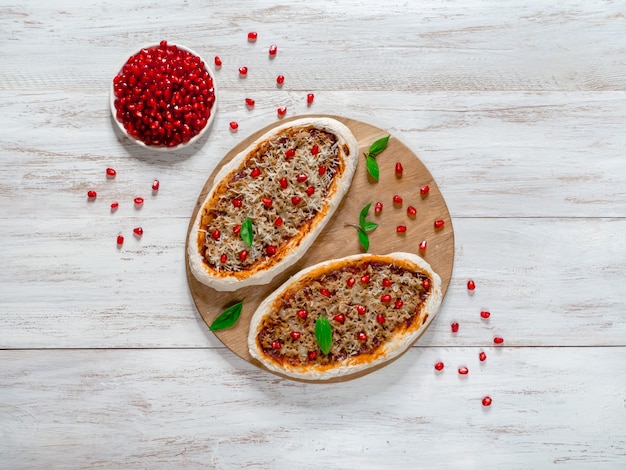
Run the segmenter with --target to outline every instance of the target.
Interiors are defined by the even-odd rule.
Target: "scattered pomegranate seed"
[[[382,281],[383,288],[384,287],[391,287],[392,283],[388,278],[384,278]]]
[[[277,350],[281,349],[282,345],[279,341],[273,341],[271,344],[272,348],[276,350]]]
[[[255,106],[255,100],[250,98],[245,98],[245,102],[247,107],[251,108]]]
[[[216,241],[220,239],[221,233],[219,229],[215,229],[211,234],[212,239]]]
[[[406,227],[405,225],[398,225],[396,228],[397,233],[406,233],[407,228]]]
[[[302,173],[299,173],[296,178],[298,182],[303,182],[307,181],[308,177],[306,174]]]
[[[490,316],[491,315],[489,311],[482,310],[480,313],[481,318],[486,319],[488,319]]]
[[[482,350],[479,354],[479,359],[481,362],[485,361],[487,357],[485,352],[482,352]]]
[[[430,286],[430,280],[426,278],[422,280],[422,286],[423,286],[425,290],[429,290]]]
[[[285,156],[286,158],[290,158],[294,156],[295,156],[295,148],[290,148],[285,152]]]
[[[504,340],[502,337],[494,337],[493,341],[495,345],[496,344],[503,344]]]
[[[342,324],[345,323],[345,315],[343,314],[338,314],[333,317],[333,318],[335,321]]]
[[[266,247],[266,252],[269,256],[273,256],[276,254],[277,250],[276,246],[270,245]]]
[[[399,205],[400,205],[404,202],[403,201],[402,197],[398,195],[394,195],[393,198],[393,203]]]
[[[319,290],[320,294],[328,298],[332,297],[331,296],[331,294],[329,290],[325,288],[323,288]]]
[[[419,251],[424,252],[426,250],[427,246],[427,242],[426,240],[422,240],[419,245]]]
[[[273,200],[270,198],[262,198],[262,203],[263,203],[265,207],[272,207],[273,203]]]
[[[143,234],[143,229],[141,227],[137,227],[133,229],[133,233],[138,236],[141,237]]]
[[[118,235],[116,241],[117,241],[117,245],[122,245],[124,242],[124,237],[122,235]]]
[[[277,51],[277,46],[275,45],[271,45],[269,48],[269,56],[272,58],[276,55]]]
[[[295,196],[291,198],[292,204],[295,206],[299,205],[302,200],[302,198],[297,196]]]
[[[444,363],[442,362],[436,362],[434,366],[435,370],[440,371],[444,369]]]
[[[315,190],[314,186],[309,186],[305,191],[308,196],[312,196],[314,194]]]
[[[250,173],[250,175],[252,178],[256,178],[261,175],[261,170],[258,168],[253,168]]]
[[[308,359],[312,361],[313,360],[317,357],[317,352],[315,351],[310,351],[308,354]]]
[[[315,97],[313,93],[309,93],[308,95],[307,93],[307,105],[311,106],[310,105],[314,102],[314,99]]]
[[[278,75],[276,79],[276,81],[279,86],[282,85],[283,85],[285,78],[283,75]]]
[[[461,375],[467,375],[469,373],[469,369],[468,368],[463,366],[458,368],[458,373]]]
[[[382,202],[376,202],[374,210],[375,214],[378,215],[382,212],[383,208],[383,206]]]
[[[367,336],[366,333],[362,332],[358,332],[360,333],[357,333],[357,339],[361,341],[363,341],[367,340]]]
[[[467,289],[471,291],[473,291],[475,288],[475,282],[472,280],[468,280],[467,283]]]
[[[233,234],[237,236],[240,234],[241,230],[241,226],[242,225],[238,224],[233,227]]]
[[[154,191],[158,191],[160,187],[160,183],[159,180],[155,179],[152,184],[152,190]]]
[[[239,198],[234,198],[232,201],[232,205],[237,208],[241,208],[243,204],[242,200]]]
[[[380,299],[382,303],[387,303],[391,302],[391,295],[387,294],[383,294]]]
[[[298,340],[301,336],[301,333],[297,331],[292,331],[290,334],[290,335],[294,340]]]
[[[277,227],[281,226],[283,224],[283,220],[280,216],[276,218],[274,222],[274,225]]]
[[[256,42],[256,41],[258,37],[258,33],[256,32],[249,32],[247,36],[249,42]]]
[[[395,166],[395,172],[397,177],[401,177],[403,172],[403,167],[401,163],[399,162],[397,162]]]
[[[451,330],[453,333],[457,333],[459,329],[459,324],[457,322],[453,322],[452,324],[451,322]]]
[[[353,287],[356,281],[355,278],[351,277],[346,281],[347,286],[349,287]]]
[[[205,65],[199,57],[174,45],[170,45],[164,40],[157,46],[144,48],[128,59],[120,71],[113,79],[114,103],[117,121],[121,123],[130,136],[152,146],[174,147],[187,142],[205,128],[211,115],[215,97],[213,81]],[[176,83],[176,92],[171,86]],[[222,63],[217,57],[216,63]]]
[[[280,178],[279,182],[280,186],[282,189],[286,189],[288,186],[288,182],[287,178],[283,178],[285,177],[281,178]]]
[[[407,209],[407,215],[412,218],[416,216],[417,212],[416,208],[412,206],[409,206]]]
[[[114,211],[118,209],[119,205],[119,203],[117,202],[113,202],[110,207],[112,211]]]
[[[311,154],[313,155],[317,155],[319,152],[319,146],[316,144],[312,146],[311,150]]]
[[[221,263],[223,264],[227,262],[227,256],[226,254],[222,254],[220,258]]]
[[[430,186],[426,185],[420,188],[420,192],[421,196],[425,197],[426,196],[429,194],[429,187]]]
[[[380,314],[379,313],[376,317],[376,319],[377,323],[381,324],[381,325],[385,323],[385,319],[384,315]]]
[[[366,274],[367,275],[363,275],[360,279],[361,284],[368,284],[370,281],[370,276]]]
[[[144,198],[140,197],[136,197],[135,199],[134,197],[134,204],[138,206],[143,205],[144,201]]]
[[[107,178],[115,178],[116,174],[116,170],[112,168],[107,168],[106,170],[106,174]]]
[[[438,230],[443,228],[445,223],[444,220],[439,219],[434,221],[434,227],[437,231]]]
[[[394,304],[394,308],[397,309],[399,309],[403,307],[403,301],[401,299],[397,299]]]
[[[247,250],[242,250],[239,254],[239,258],[241,261],[245,261],[248,255],[248,254]]]
[[[365,315],[367,311],[366,307],[362,305],[357,305],[356,308],[358,314],[361,315]]]
[[[321,177],[322,176],[326,173],[327,169],[326,166],[322,165],[318,168],[318,173]]]
[[[247,76],[248,70],[249,69],[245,66],[243,66],[239,68],[239,72],[240,76]]]
[[[492,402],[492,401],[491,397],[487,396],[485,396],[482,400],[482,405],[486,407],[487,407],[491,406]]]
[[[277,113],[279,117],[284,117],[286,115],[287,109],[286,107],[280,107],[277,109]]]
[[[97,196],[97,192],[94,190],[89,190],[87,193],[88,198],[91,199],[95,199]]]
[[[303,309],[301,309],[297,311],[297,316],[301,319],[306,319],[308,315],[307,311]]]
[[[220,57],[219,56],[215,56],[214,61],[215,66],[217,67],[221,67],[222,65],[222,61]]]
[[[239,126],[237,122],[235,121],[231,121],[229,124],[231,131],[235,131],[237,130]]]

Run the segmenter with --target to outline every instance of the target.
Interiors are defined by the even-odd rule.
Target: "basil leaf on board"
[[[365,219],[369,211],[371,204],[371,202],[364,206],[360,213],[359,221],[359,225],[362,226],[365,224]]]
[[[366,158],[366,165],[368,173],[377,181],[379,180],[379,168],[378,164],[376,160],[373,156],[368,155]]]
[[[366,232],[372,231],[378,227],[378,224],[374,222],[364,221],[361,225],[362,230]]]
[[[367,234],[363,229],[362,227],[357,227],[358,231],[358,238],[361,245],[366,252],[368,251],[369,247],[369,238]]]
[[[228,308],[217,317],[213,322],[210,327],[210,331],[216,331],[221,330],[232,327],[238,320],[242,311],[243,301],[241,301]]]
[[[241,239],[250,247],[252,246],[254,234],[252,220],[248,216],[241,226],[240,235]]]
[[[368,156],[375,157],[383,151],[387,147],[390,136],[391,135],[387,135],[386,137],[381,138],[377,140],[373,143],[371,145],[368,152],[367,151]]]
[[[332,345],[332,328],[329,321],[326,317],[318,317],[315,324],[315,335],[318,344],[322,352],[326,355],[330,352]]]

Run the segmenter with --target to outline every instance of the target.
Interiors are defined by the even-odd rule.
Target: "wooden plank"
[[[0,351],[0,462],[7,468],[191,468],[412,468],[417,461],[424,468],[546,468],[560,463],[575,469],[595,465],[616,469],[626,464],[626,373],[622,365],[626,348],[487,348],[488,359],[479,365],[477,348],[414,348],[388,367],[354,381],[330,385],[304,384],[275,378],[227,352],[210,350]],[[460,364],[468,365],[470,373],[462,379],[455,371]],[[432,364],[441,359],[447,364],[441,375],[435,372]],[[485,394],[494,399],[490,409],[480,405]]]

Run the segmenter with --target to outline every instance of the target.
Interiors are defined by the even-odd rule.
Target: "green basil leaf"
[[[210,327],[210,331],[216,331],[221,330],[232,327],[238,320],[242,311],[243,301],[241,301],[228,308],[217,317],[213,322]]]
[[[373,222],[365,221],[361,224],[361,226],[362,230],[366,232],[372,231],[378,227],[378,224]]]
[[[358,238],[360,243],[365,251],[367,252],[369,248],[369,238],[366,232],[360,227],[358,227]]]
[[[251,247],[253,243],[253,239],[254,235],[252,220],[248,216],[241,225],[240,236],[241,238],[247,245]]]
[[[371,202],[364,206],[360,213],[359,224],[359,225],[363,226],[365,222],[365,219],[369,211],[371,204]]]
[[[379,180],[379,168],[378,164],[376,160],[373,156],[369,155],[368,155],[366,159],[366,165],[368,173],[377,181]]]
[[[332,328],[329,321],[326,317],[318,317],[315,324],[315,335],[318,344],[322,352],[326,355],[330,352],[332,345]]]
[[[387,135],[387,136],[377,140],[373,143],[371,145],[368,152],[368,156],[375,157],[383,151],[387,147],[390,136],[391,135]]]

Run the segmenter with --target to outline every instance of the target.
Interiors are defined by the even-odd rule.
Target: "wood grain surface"
[[[300,261],[276,277],[267,285],[248,287],[231,292],[220,292],[197,281],[189,269],[187,255],[186,259],[189,287],[197,309],[208,326],[230,305],[243,301],[243,308],[239,321],[231,328],[215,332],[216,336],[229,348],[241,358],[258,365],[249,354],[247,341],[250,319],[261,302],[272,292],[298,271],[318,263],[364,252],[352,224],[358,223],[360,212],[365,205],[371,204],[368,220],[376,221],[380,226],[370,233],[370,253],[386,254],[398,251],[411,252],[422,256],[441,277],[443,297],[446,292],[451,278],[454,258],[454,234],[452,224],[446,204],[431,174],[415,154],[394,136],[390,137],[387,148],[377,158],[381,176],[378,183],[370,177],[365,167],[363,154],[375,140],[391,135],[386,131],[366,123],[338,116],[310,115],[335,119],[346,125],[357,139],[359,162],[350,188],[330,221]],[[253,142],[277,125],[271,124],[245,138],[224,156],[203,187],[190,219],[188,237],[196,216],[213,185],[216,173]],[[383,202],[383,212],[378,216],[374,214],[374,204],[379,201]],[[415,217],[408,217],[406,210],[409,206],[415,206],[419,215]],[[395,165],[399,162],[405,167],[402,175],[399,179],[395,173]],[[434,229],[434,221],[440,219],[446,223],[442,229]],[[430,188],[427,198],[420,195],[420,188],[426,185]],[[400,224],[406,225],[407,231],[403,234],[396,233],[396,227]],[[427,250],[420,254],[419,245],[422,240],[427,240]],[[392,202],[394,194],[403,197],[403,203],[399,205]],[[289,119],[280,123],[289,123]]]

